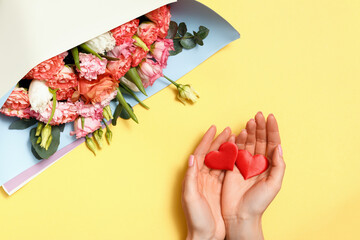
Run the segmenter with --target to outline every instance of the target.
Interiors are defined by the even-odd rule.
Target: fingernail
[[[189,158],[188,165],[189,167],[193,166],[194,162],[194,156],[192,155],[191,154]]]
[[[283,151],[281,145],[278,145],[278,148],[280,156],[283,156]]]

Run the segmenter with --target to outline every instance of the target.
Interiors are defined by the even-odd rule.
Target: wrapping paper
[[[7,130],[14,118],[4,116],[0,116],[0,131],[3,135],[0,139],[0,150],[3,154],[0,158],[0,184],[9,195],[16,191],[33,178],[84,141],[83,139],[76,140],[68,134],[72,129],[72,124],[67,124],[64,131],[61,135],[61,140],[58,152],[48,159],[39,161],[34,158],[30,150],[29,132],[31,128],[26,130],[14,131]],[[169,56],[168,65],[164,70],[164,74],[176,81],[197,66],[216,52],[232,41],[240,37],[239,33],[227,22],[223,18],[207,7],[193,0],[180,0],[171,4],[171,8],[172,20],[178,22],[186,22],[189,31],[197,30],[200,25],[204,25],[210,29],[210,33],[204,41],[204,46],[199,46],[190,50],[186,50],[175,56]],[[132,17],[121,22],[111,24],[107,23],[98,28],[102,30],[92,30],[95,36],[113,28],[129,20],[144,14],[152,9],[151,8],[147,11],[131,15]],[[60,51],[50,54],[44,53],[44,57],[30,67],[30,69],[39,62],[68,49],[93,37],[88,37],[88,33],[85,38],[79,32],[79,41],[71,41],[76,43],[68,47],[64,43],[64,48]],[[153,86],[146,89],[148,96],[149,97],[169,85],[168,81],[160,78]],[[163,1],[154,1],[153,9],[164,4]],[[133,106],[138,103],[134,100],[129,98],[125,99]],[[138,96],[142,101],[148,97],[138,93]],[[2,101],[6,100],[3,96]]]

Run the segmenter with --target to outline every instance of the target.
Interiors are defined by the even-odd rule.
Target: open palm
[[[189,230],[188,237],[190,239],[195,237],[202,239],[225,239],[225,225],[221,213],[221,200],[222,184],[225,176],[225,172],[221,170],[213,170],[204,165],[204,159],[207,153],[218,149],[220,145],[228,140],[231,134],[230,128],[226,128],[213,142],[213,140],[216,133],[216,129],[213,125],[204,136],[194,153],[195,161],[194,166],[188,169],[184,182],[182,198],[182,203],[185,213]]]
[[[252,154],[260,154],[266,156],[269,160],[269,167],[264,173],[246,180],[243,177],[236,167],[231,171],[226,172],[223,184],[221,204],[222,212],[225,222],[238,221],[238,220],[261,216],[278,192],[280,190],[285,168],[285,164],[282,158],[282,154],[279,146],[281,142],[277,123],[274,115],[268,115],[267,122],[260,111],[253,119],[249,120],[245,129],[236,137],[232,136],[229,141],[236,143],[239,149],[244,149],[248,151]]]

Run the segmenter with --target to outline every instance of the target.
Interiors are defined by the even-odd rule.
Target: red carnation
[[[137,30],[137,36],[148,46],[149,46],[156,40],[160,29],[159,28],[155,23],[151,22],[144,22],[140,24]]]
[[[134,19],[134,20],[128,22],[118,27],[111,30],[111,32],[116,41],[116,45],[120,45],[127,42],[132,42],[132,37],[136,32],[139,25],[139,21],[138,19]]]
[[[164,38],[168,35],[167,34],[169,27],[171,16],[170,12],[170,8],[166,5],[165,5],[146,14],[145,16],[153,22],[156,23],[160,30],[158,34],[159,38]]]
[[[132,53],[132,65],[130,66],[135,67],[137,67],[143,59],[145,59],[147,55],[148,51],[145,51],[143,48],[136,46],[133,52]]]
[[[58,55],[43,62],[39,64],[28,72],[24,78],[24,79],[28,79],[47,80],[52,79],[55,75],[59,73],[64,66],[64,59],[67,55],[69,53],[65,52],[63,53]]]
[[[115,79],[119,79],[124,76],[129,69],[130,69],[132,60],[131,56],[127,57],[127,58],[122,55],[121,54],[118,61],[109,61],[107,68],[109,72],[112,76]]]

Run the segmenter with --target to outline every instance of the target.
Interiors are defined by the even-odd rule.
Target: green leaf
[[[173,40],[174,45],[174,49],[176,50],[172,51],[169,51],[171,57],[172,56],[176,55],[181,52],[182,52],[183,47],[181,46],[180,41],[181,40]]]
[[[116,126],[118,117],[120,116],[120,114],[123,110],[123,106],[119,103],[116,108],[113,116],[112,123],[115,127]]]
[[[130,115],[129,114],[125,109],[126,108],[123,108],[120,114],[120,116],[121,118],[126,120],[129,119],[130,119]],[[132,106],[131,108],[130,104],[128,104],[132,111],[133,111]]]
[[[169,27],[168,34],[166,38],[169,39],[173,39],[175,36],[178,30],[178,26],[176,22],[172,21],[171,21],[169,25]]]
[[[187,49],[191,49],[195,47],[196,45],[195,41],[192,34],[190,33],[186,33],[182,39],[181,38],[180,44],[181,44],[183,48]],[[191,37],[193,38],[190,38]]]
[[[31,126],[32,126],[37,123],[37,120],[35,119],[18,119],[11,123],[11,125],[9,127],[10,130],[21,130],[26,129]]]
[[[205,45],[204,44],[202,39],[197,35],[195,36],[194,37],[195,43],[199,44],[201,46]]]
[[[47,151],[44,148],[40,147],[40,145],[36,143],[38,138],[38,137],[35,136],[36,130],[36,128],[31,129],[30,134],[30,139],[32,146],[39,157],[43,159],[47,159],[54,154],[57,150],[60,143],[60,128],[57,126],[52,126],[52,133],[51,131],[52,137],[52,141]]]
[[[182,21],[179,25],[178,29],[178,33],[182,36],[186,36],[185,35],[187,32],[187,27],[185,23],[183,22]]]
[[[198,30],[197,34],[202,40],[205,39],[208,35],[210,30],[207,28],[203,26],[200,26],[199,28],[199,32]]]
[[[58,125],[58,126],[60,130],[60,132],[63,132],[65,127],[65,124],[60,124],[62,125]]]
[[[33,146],[31,146],[31,151],[36,159],[41,160],[43,159],[38,155]]]

